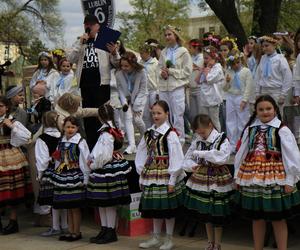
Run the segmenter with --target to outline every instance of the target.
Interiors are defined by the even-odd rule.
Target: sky
[[[81,0],[60,0],[60,4],[59,8],[61,12],[61,14],[65,22],[64,39],[66,43],[67,47],[71,46],[73,42],[75,42],[77,37],[81,35],[83,32],[83,21],[84,17],[83,12],[81,6]],[[115,0],[116,8],[116,13],[120,11],[131,11],[132,9],[129,3],[129,0]],[[196,12],[194,7],[193,9],[192,7],[191,16],[196,16]],[[116,22],[114,28],[117,28],[118,24]]]

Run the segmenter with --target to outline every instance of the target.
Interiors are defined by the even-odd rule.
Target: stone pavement
[[[33,216],[28,211],[24,211],[20,217],[19,221],[20,225],[20,233],[4,236],[0,235],[0,250],[7,250],[69,250],[73,249],[80,250],[121,250],[138,249],[138,244],[149,236],[130,237],[120,236],[118,242],[106,245],[89,244],[89,238],[97,234],[97,227],[94,223],[92,218],[85,214],[85,218],[81,230],[83,234],[83,239],[79,241],[70,243],[58,241],[57,237],[47,238],[39,236],[39,234],[48,228],[42,228],[32,227]],[[241,221],[234,221],[232,225],[228,226],[224,231],[222,250],[248,250],[252,249],[251,226],[251,222]],[[202,250],[206,245],[204,226],[202,225],[198,227],[195,237],[191,238],[187,236],[182,237],[176,232],[174,236],[175,250]],[[291,235],[289,241],[289,250],[300,250],[300,229],[295,234]],[[176,231],[180,231],[180,223],[177,223]],[[7,221],[3,220],[3,224],[6,225]],[[264,248],[268,250],[273,248]]]

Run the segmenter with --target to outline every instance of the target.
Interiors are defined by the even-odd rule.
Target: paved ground
[[[118,242],[107,245],[102,245],[90,244],[88,241],[89,238],[97,234],[97,227],[94,223],[89,215],[85,215],[84,223],[81,229],[83,235],[83,239],[79,241],[71,243],[58,241],[56,237],[50,238],[39,237],[39,234],[47,228],[37,228],[31,226],[33,219],[32,215],[24,211],[20,219],[20,233],[7,236],[0,235],[0,249],[3,250],[66,250],[72,249],[81,250],[107,249],[112,250],[121,250],[138,249],[138,244],[142,241],[147,238],[147,236],[129,237],[120,236]],[[232,225],[225,229],[223,240],[222,250],[248,250],[252,249],[252,243],[250,223],[243,221],[235,221]],[[174,241],[176,245],[175,249],[182,250],[197,250],[204,249],[206,243],[204,229],[203,225],[198,227],[195,237],[191,238],[186,236],[182,237],[176,233],[174,237]],[[289,250],[300,250],[300,230],[290,237],[289,242]],[[178,226],[177,222],[176,232],[180,230],[180,221]],[[268,250],[273,248],[264,248]],[[4,219],[4,224],[7,224]]]

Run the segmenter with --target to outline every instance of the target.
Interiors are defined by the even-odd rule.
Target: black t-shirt
[[[87,46],[86,46],[83,64],[82,72],[81,74],[80,87],[95,86],[99,86],[101,81],[101,78],[99,70],[99,64],[98,57],[96,53],[95,49],[93,46],[93,40],[95,39],[89,39],[87,42]]]

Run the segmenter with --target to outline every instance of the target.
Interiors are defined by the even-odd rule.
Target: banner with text
[[[81,0],[82,4],[82,8],[85,15],[90,14],[97,16],[99,20],[100,24],[112,28],[114,24],[115,14],[115,7],[114,0]]]

